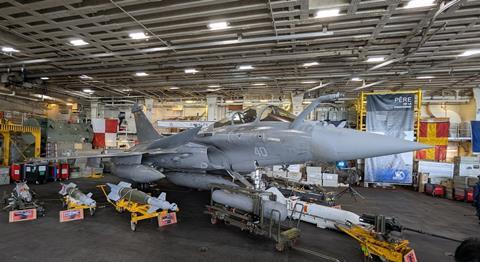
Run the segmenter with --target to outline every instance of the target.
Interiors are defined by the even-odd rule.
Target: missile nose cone
[[[327,127],[319,127],[314,128],[312,135],[312,154],[317,160],[329,162],[345,160],[349,160],[395,154],[430,148],[430,146],[393,137],[343,128]]]

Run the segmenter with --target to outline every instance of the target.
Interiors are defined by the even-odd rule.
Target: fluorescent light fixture
[[[431,6],[434,4],[434,0],[410,0],[404,8],[415,8]]]
[[[2,47],[1,51],[2,50],[4,52],[11,53],[15,52],[19,52],[20,51],[11,47]]]
[[[91,89],[87,88],[86,88],[82,90],[83,92],[91,94],[95,92]]]
[[[173,87],[168,88],[171,90],[177,90],[180,88],[178,87],[173,86]]]
[[[72,39],[74,40],[70,40],[70,43],[75,46],[81,46],[88,45],[89,43],[84,41],[83,39]]]
[[[42,77],[39,79],[44,80],[49,80],[51,78],[47,77]]]
[[[196,102],[192,100],[191,100],[186,100],[185,103],[190,104],[192,104]]]
[[[320,10],[316,12],[316,14],[315,18],[322,18],[338,16],[340,15],[340,9],[336,8],[337,9],[330,9]]]
[[[208,88],[219,88],[222,86],[218,85],[208,85]]]
[[[255,68],[251,65],[241,65],[237,67],[239,68],[237,69],[242,70],[250,70]]]
[[[480,54],[480,49],[470,49],[472,50],[467,50],[463,52],[463,53],[458,56],[463,57],[464,57]]]
[[[318,65],[320,64],[317,62],[308,62],[303,64],[304,67],[308,67]]]
[[[214,30],[218,30],[225,29],[229,28],[229,26],[227,22],[225,21],[221,21],[219,22],[213,22],[208,24],[209,29]]]
[[[436,77],[433,76],[417,76],[416,79],[432,79]]]
[[[66,105],[69,106],[73,106],[73,103],[67,102]]]
[[[80,76],[79,77],[79,78],[84,79],[93,79],[93,78],[87,75],[82,75]]]
[[[375,57],[369,57],[366,61],[366,62],[371,63],[376,63],[383,62],[385,59],[385,57],[377,56]]]
[[[137,72],[136,71],[135,76],[141,77],[144,76],[148,76],[149,74],[145,72]]]
[[[251,85],[256,86],[264,86],[267,84],[263,83],[254,83]]]
[[[232,100],[226,100],[225,103],[234,103],[234,101]]]
[[[185,69],[184,72],[188,74],[194,74],[198,72],[196,69],[192,68],[187,68],[189,69]]]
[[[150,37],[148,36],[143,32],[133,32],[135,33],[130,33],[129,36],[132,40],[133,39],[137,40],[142,39],[147,39]]]
[[[350,80],[353,81],[362,81],[364,80],[358,77],[354,77]]]
[[[207,88],[206,91],[211,92],[215,92],[221,90],[221,88]]]
[[[317,81],[309,80],[305,81],[301,81],[302,84],[312,84],[317,83]]]
[[[129,88],[124,88],[126,89],[121,89],[122,92],[129,92],[133,90]]]
[[[270,100],[265,99],[261,99],[260,102],[262,103],[266,103]]]

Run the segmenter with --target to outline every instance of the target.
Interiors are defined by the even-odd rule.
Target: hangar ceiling
[[[211,93],[233,98],[246,94],[271,95],[286,95],[292,92],[305,92],[316,95],[334,91],[343,91],[352,96],[362,90],[423,88],[433,93],[451,90],[467,90],[480,85],[480,0],[437,1],[431,6],[408,8],[409,1],[382,0],[269,0],[265,1],[247,0],[149,1],[127,0],[68,0],[60,1],[8,0],[0,2],[0,46],[13,48],[15,52],[5,49],[0,56],[0,68],[3,72],[25,70],[27,78],[36,79],[48,77],[44,82],[49,94],[61,94],[79,98],[141,96],[163,99],[176,98],[199,98]],[[142,32],[147,36],[142,39],[132,39],[129,34],[138,33],[136,38],[142,38]],[[340,10],[334,14],[327,13],[336,9]]]

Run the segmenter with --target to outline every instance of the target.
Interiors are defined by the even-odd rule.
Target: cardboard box
[[[338,175],[336,174],[323,173],[322,176],[322,186],[327,187],[338,187]]]

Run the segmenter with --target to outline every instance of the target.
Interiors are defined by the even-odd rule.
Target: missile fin
[[[162,192],[158,197],[157,199],[164,201],[166,201],[166,193],[164,192]]]
[[[119,182],[118,186],[120,187],[124,187],[131,188],[131,184],[126,182],[120,181],[122,182]]]

